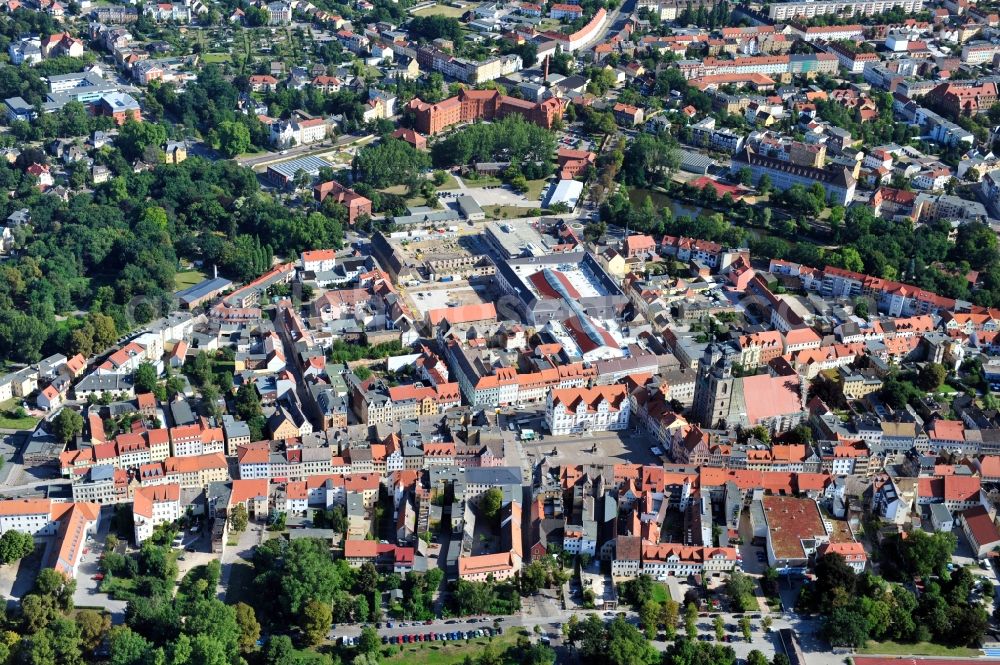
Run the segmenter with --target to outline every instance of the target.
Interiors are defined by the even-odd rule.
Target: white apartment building
[[[133,502],[134,532],[135,542],[137,546],[151,536],[158,525],[175,521],[181,516],[180,499],[180,484],[173,483],[149,487],[143,487],[136,489]]]
[[[612,385],[592,388],[559,389],[550,392],[546,404],[545,423],[551,433],[555,435],[594,431],[622,430],[627,428],[630,415],[630,406],[625,385]]]
[[[923,8],[923,0],[832,0],[827,2],[811,0],[798,0],[791,2],[782,2],[771,4],[768,12],[770,18],[779,21],[799,17],[809,18],[831,14],[846,16],[872,16],[883,13],[896,8],[901,8],[906,14],[913,14],[921,12]]]
[[[302,265],[303,272],[328,272],[334,270],[336,262],[336,251],[332,249],[323,249],[321,250],[303,251],[300,256]]]

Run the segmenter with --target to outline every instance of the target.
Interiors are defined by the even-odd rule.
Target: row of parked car
[[[433,632],[422,634],[417,634],[390,636],[383,636],[382,640],[384,644],[404,644],[421,642],[450,641],[499,635],[503,632],[501,627],[483,628],[474,630],[462,631],[440,632],[442,633]]]

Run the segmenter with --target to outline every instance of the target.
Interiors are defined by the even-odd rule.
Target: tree
[[[667,599],[661,606],[661,611],[660,622],[663,626],[665,631],[666,639],[671,640],[675,638],[677,631],[677,625],[679,618],[679,604],[671,599]]]
[[[156,369],[151,363],[145,362],[137,366],[133,374],[133,380],[135,391],[139,394],[152,392],[156,389],[158,376]]]
[[[770,665],[770,663],[765,655],[760,650],[755,649],[748,652],[746,663],[748,665]]]
[[[757,603],[754,591],[755,582],[752,578],[738,571],[734,571],[730,576],[726,583],[726,591],[731,601],[739,610],[744,612],[756,609]]]
[[[640,608],[644,603],[653,598],[653,579],[648,575],[643,574],[626,581],[622,590],[622,599],[631,605],[635,608]]]
[[[381,647],[381,642],[377,630],[370,626],[365,626],[362,629],[358,644],[358,651],[367,654],[379,654]]]
[[[606,656],[602,657],[599,662],[606,662],[612,665],[652,665],[659,661],[659,654],[641,632],[619,616],[608,627],[607,633]],[[585,660],[596,662],[592,659],[585,656]]]
[[[21,607],[21,613],[25,630],[29,632],[36,632],[43,629],[55,615],[54,609],[51,603],[38,594],[29,594],[22,598]]]
[[[19,650],[20,661],[29,665],[45,665],[58,663],[57,658],[51,639],[51,633],[47,630],[40,630],[34,634],[26,637],[20,642],[18,652]]]
[[[213,634],[200,633],[191,638],[191,653],[189,662],[201,665],[229,665],[231,661],[227,656],[224,646],[216,640]]]
[[[765,615],[762,619],[761,624],[763,629],[766,633],[770,633],[772,628],[773,620],[771,616]]]
[[[484,517],[491,520],[497,517],[502,506],[503,496],[502,492],[499,488],[493,487],[488,490],[481,496],[479,504],[480,510]]]
[[[82,415],[75,411],[69,408],[63,408],[52,422],[53,426],[53,432],[60,441],[64,443],[68,443],[82,433],[84,423]]]
[[[532,595],[536,593],[545,586],[548,580],[548,575],[546,567],[539,561],[535,561],[522,568],[520,580],[522,593],[526,595]]]
[[[371,144],[359,150],[353,162],[354,180],[366,183],[377,190],[399,184],[407,184],[430,166],[430,158],[426,153],[418,151],[408,143],[397,139],[391,139],[375,144]]]
[[[225,156],[231,158],[246,152],[251,147],[252,143],[249,129],[244,123],[237,121],[222,121],[216,130],[214,146]]]
[[[265,650],[264,661],[267,665],[297,665],[299,660],[290,637],[286,635],[275,635],[269,639]]]
[[[260,440],[263,435],[264,421],[261,401],[255,385],[251,383],[244,383],[237,389],[234,406],[237,417],[246,422],[251,430],[251,440]]]
[[[596,221],[594,222],[588,222],[584,229],[584,237],[586,241],[592,244],[598,244],[607,232],[607,224],[602,221]]]
[[[313,600],[329,603],[341,585],[341,573],[329,555],[328,546],[323,540],[305,538],[287,542],[276,540],[268,541],[256,548],[254,555],[254,565],[258,572],[258,584],[264,583],[263,592],[272,594],[278,609],[290,618],[297,616],[308,601]]]
[[[685,630],[688,638],[692,640],[697,638],[698,632],[698,610],[694,603],[688,603],[685,609]]]
[[[758,182],[757,186],[759,190],[762,194],[768,194],[773,191],[773,184],[771,179],[769,175],[765,173],[761,177]]]
[[[725,623],[723,617],[717,613],[713,620],[713,625],[717,642],[723,642],[725,635]]]
[[[146,657],[152,646],[145,638],[126,627],[117,627],[110,632],[110,639],[111,665],[138,665],[145,662]]]
[[[248,525],[248,514],[245,504],[240,503],[235,506],[229,517],[229,521],[231,529],[236,532],[241,532],[245,531]]]
[[[741,631],[746,642],[750,642],[752,639],[752,632],[750,618],[745,616],[740,618],[738,624]]]
[[[900,548],[905,569],[905,573],[926,579],[933,574],[944,575],[957,545],[957,538],[954,534],[949,532],[929,534],[921,530],[914,530],[905,540],[897,538],[898,547]]]
[[[659,604],[652,600],[647,600],[641,607],[639,611],[639,621],[647,638],[651,640],[655,639],[660,618],[660,608]]]
[[[868,637],[867,627],[863,616],[851,607],[839,606],[834,608],[824,623],[823,632],[826,639],[834,646],[862,647],[867,643]]]
[[[257,619],[254,609],[246,603],[240,602],[235,605],[235,614],[236,622],[240,630],[239,650],[245,654],[255,650],[257,641],[260,637],[261,631],[261,626]]]
[[[853,595],[857,582],[857,576],[854,570],[847,563],[843,556],[837,553],[830,553],[819,559],[815,567],[816,580],[814,597],[818,602],[825,603],[821,609],[825,610],[838,591],[849,597]]]
[[[195,653],[201,648],[198,639],[203,636],[210,637],[213,644],[217,646],[225,662],[238,658],[241,631],[236,619],[236,613],[234,608],[213,597],[206,599],[200,599],[192,605],[184,623],[184,632],[192,639],[192,649]],[[207,658],[216,658],[216,650],[206,648]],[[192,662],[201,662],[196,659]]]
[[[309,601],[302,610],[301,626],[305,643],[311,646],[321,643],[329,632],[332,621],[332,610],[330,605],[314,599]]]
[[[34,541],[31,535],[9,529],[0,536],[0,565],[5,565],[21,559],[31,553],[34,549]]]
[[[137,122],[132,119],[128,119],[121,128],[116,142],[126,160],[133,160],[145,157],[148,149],[152,148],[157,149],[166,142],[167,138],[166,128],[161,124],[153,122]]]
[[[78,627],[83,648],[91,652],[98,647],[111,627],[111,620],[109,614],[89,609],[78,610],[75,620]]]
[[[924,365],[920,370],[918,374],[917,381],[918,386],[924,390],[930,392],[936,391],[943,383],[946,377],[947,373],[944,367],[938,363],[931,362]]]

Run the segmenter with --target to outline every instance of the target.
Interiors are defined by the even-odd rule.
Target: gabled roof
[[[144,487],[140,487],[135,490],[133,502],[133,513],[140,516],[152,519],[153,515],[153,508],[154,504],[161,503],[178,502],[180,495],[180,485],[175,483],[159,485]]]

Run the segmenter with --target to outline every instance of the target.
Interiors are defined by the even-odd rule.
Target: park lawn
[[[460,665],[468,655],[475,661],[488,643],[492,642],[497,652],[501,652],[516,642],[518,635],[528,633],[523,629],[511,629],[494,638],[480,638],[466,641],[419,643],[393,646],[392,656],[383,658],[382,665],[410,665],[418,661],[422,665]]]
[[[534,208],[513,206],[493,205],[483,207],[483,209],[488,219],[514,219],[532,216],[532,210],[538,211],[540,208]]]
[[[528,189],[524,196],[528,199],[534,201],[540,200],[542,193],[548,184],[548,179],[538,179],[536,180],[531,180],[527,181],[528,185]]]
[[[476,5],[470,5],[464,8],[452,7],[442,4],[435,4],[435,5],[417,10],[411,13],[415,16],[430,16],[434,15],[452,18],[460,18],[464,13],[473,9]]]
[[[12,398],[0,403],[0,429],[25,430],[33,430],[38,425],[39,419],[28,416],[21,418],[14,417],[13,412],[19,405],[20,400],[17,398]]]
[[[910,644],[889,641],[883,642],[869,641],[866,647],[858,649],[858,653],[884,655],[913,656],[956,657],[965,657],[974,658],[981,655],[980,650],[960,647],[956,648],[925,642]]]
[[[652,588],[652,600],[660,604],[661,604],[672,598],[671,597],[669,590],[666,585],[660,584],[654,584]]]
[[[396,185],[379,190],[381,193],[398,195],[401,196],[405,196],[409,191],[407,185],[399,184],[401,185]]]
[[[447,177],[445,181],[442,185],[435,187],[439,190],[455,190],[459,189],[458,183],[452,174],[447,173]]]
[[[201,56],[205,64],[211,64],[226,63],[231,62],[232,56],[228,53],[208,53]]]
[[[484,187],[502,185],[504,181],[499,178],[488,176],[483,176],[474,179],[470,177],[465,177],[464,180],[466,185],[471,188],[480,187]]]
[[[188,270],[178,271],[175,275],[175,289],[181,290],[195,285],[206,279],[206,274],[200,270],[192,269]]]

